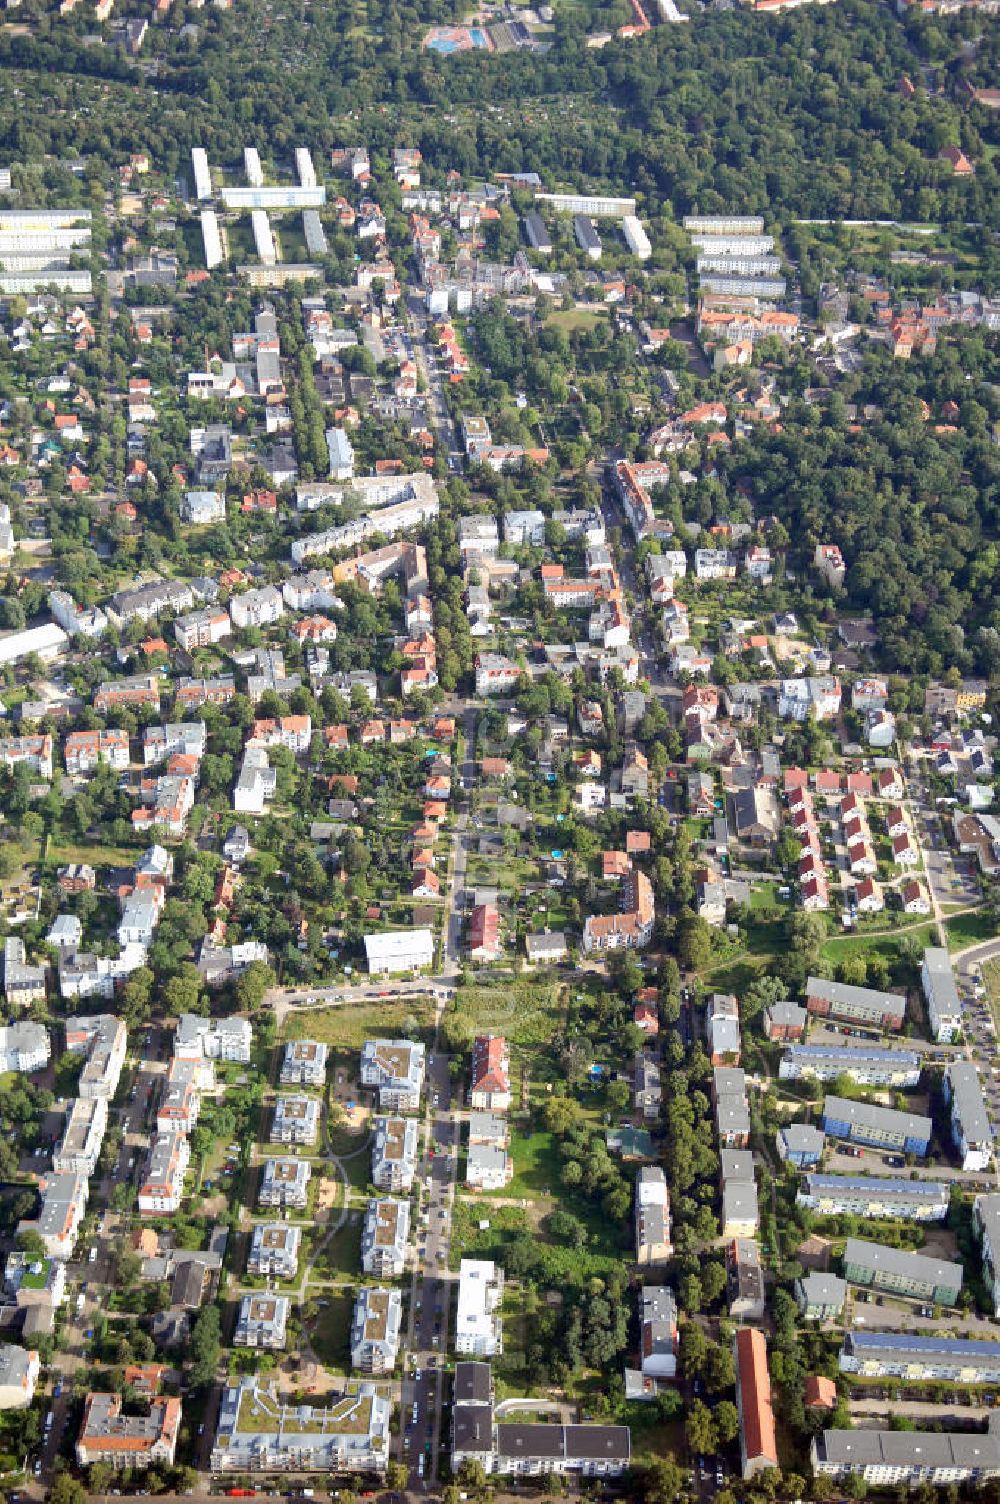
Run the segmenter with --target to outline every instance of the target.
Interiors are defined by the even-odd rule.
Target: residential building
[[[659,1117],[662,1104],[662,1088],[659,1061],[654,1054],[644,1051],[638,1051],[635,1058],[633,1099],[636,1110],[641,1112],[643,1119],[648,1122],[655,1122]]]
[[[419,1125],[416,1119],[393,1116],[379,1116],[374,1119],[374,1140],[372,1148],[372,1183],[380,1189],[396,1193],[410,1191],[415,1174],[419,1149]]]
[[[706,1006],[706,1029],[712,1065],[730,1064],[739,1066],[741,1055],[741,1039],[739,1021],[739,1009],[735,995],[716,993],[711,996]]]
[[[110,1015],[85,1016],[75,1015],[66,1022],[66,1048],[73,1053],[85,1053],[87,1057],[78,1082],[78,1096],[112,1098],[117,1090],[127,1046],[127,1031],[124,1021]]]
[[[510,1181],[513,1174],[513,1165],[505,1148],[493,1143],[474,1143],[470,1141],[466,1167],[466,1183],[475,1190],[502,1190]]]
[[[771,1398],[771,1385],[764,1334],[756,1329],[745,1327],[737,1330],[734,1339],[734,1359],[736,1371],[736,1393],[740,1427],[741,1476],[748,1480],[764,1469],[778,1467],[775,1427]]]
[[[228,611],[223,607],[211,606],[177,617],[173,624],[174,635],[179,646],[187,653],[199,648],[211,646],[231,635],[232,624]]]
[[[288,1158],[273,1158],[265,1161],[258,1200],[261,1207],[275,1207],[302,1210],[308,1206],[308,1186],[311,1176],[311,1166],[308,1161]]]
[[[118,1470],[137,1470],[158,1466],[173,1467],[182,1415],[182,1407],[180,1398],[156,1396],[150,1402],[148,1412],[139,1416],[123,1414],[121,1394],[92,1392],[87,1395],[75,1451],[78,1465],[84,1467],[103,1462]]]
[[[673,1379],[677,1372],[678,1332],[677,1311],[673,1290],[664,1286],[643,1286],[640,1292],[640,1367],[642,1375],[656,1379]]]
[[[840,1371],[864,1377],[896,1377],[914,1381],[927,1380],[954,1383],[996,1383],[1000,1377],[1000,1343],[993,1341],[899,1332],[865,1331],[850,1329],[845,1332],[839,1359]]]
[[[945,1100],[950,1104],[950,1121],[952,1138],[961,1160],[963,1170],[969,1172],[986,1170],[992,1161],[994,1150],[994,1135],[987,1108],[977,1067],[971,1060],[952,1059],[945,1069],[943,1083]]]
[[[925,949],[921,973],[921,980],[933,1037],[938,1042],[950,1043],[960,1031],[962,1024],[962,1011],[949,953],[944,947],[929,947]]]
[[[967,1482],[981,1484],[1000,1476],[1000,1436],[994,1433],[983,1435],[969,1432],[854,1430],[825,1430],[812,1440],[810,1457],[814,1474],[840,1479],[855,1475],[877,1489],[925,1485],[955,1487]]]
[[[422,969],[431,965],[433,961],[434,946],[432,932],[427,928],[404,931],[382,932],[366,935],[364,939],[369,974],[376,975]]]
[[[474,1111],[500,1113],[506,1112],[511,1104],[509,1048],[506,1039],[501,1036],[481,1036],[476,1037],[473,1045],[469,1104]]]
[[[868,1219],[902,1218],[915,1221],[943,1221],[947,1214],[950,1196],[948,1184],[923,1180],[906,1180],[877,1177],[857,1177],[813,1172],[806,1174],[797,1194],[796,1201],[821,1215],[851,1214]]]
[[[269,585],[258,589],[253,589],[233,597],[230,603],[230,613],[233,625],[238,628],[263,627],[278,621],[284,614],[284,604],[281,592],[275,586]]]
[[[664,1171],[658,1166],[643,1166],[638,1173],[636,1183],[635,1210],[636,1262],[644,1267],[669,1261],[673,1253],[669,1196]]]
[[[351,1366],[360,1372],[377,1375],[388,1374],[394,1369],[398,1355],[401,1335],[402,1297],[398,1288],[362,1287],[357,1292],[351,1331]]]
[[[319,1126],[319,1102],[317,1098],[304,1095],[279,1096],[275,1104],[270,1137],[272,1143],[310,1146],[316,1143]]]
[[[655,915],[655,905],[652,885],[643,871],[632,870],[621,884],[621,911],[617,914],[605,916],[589,916],[585,921],[583,933],[583,949],[586,954],[601,953],[620,948],[644,948],[652,938]]]
[[[139,1186],[138,1205],[141,1215],[157,1215],[172,1214],[179,1210],[183,1193],[184,1178],[190,1158],[190,1146],[185,1134],[172,1130],[154,1135],[149,1152],[145,1175]]]
[[[8,935],[4,942],[4,957],[3,978],[4,994],[10,1006],[26,1006],[34,1002],[44,1000],[46,993],[46,967],[28,964],[24,943],[18,936]]]
[[[273,1350],[283,1349],[286,1343],[288,1314],[290,1309],[290,1300],[283,1296],[254,1294],[242,1296],[233,1341],[234,1346]]]
[[[745,1321],[762,1320],[765,1312],[764,1281],[758,1245],[754,1238],[735,1239],[727,1251],[727,1292],[728,1312],[731,1319]]]
[[[0,1347],[0,1412],[18,1409],[26,1409],[32,1402],[41,1368],[39,1352],[4,1342]]]
[[[23,1219],[18,1225],[18,1232],[29,1230],[38,1234],[47,1257],[64,1261],[72,1257],[80,1225],[85,1214],[88,1197],[88,1178],[76,1172],[54,1172],[39,1181],[40,1202],[37,1218]]]
[[[247,1268],[248,1273],[282,1279],[294,1279],[298,1270],[298,1260],[301,1241],[301,1229],[293,1223],[280,1222],[268,1223],[256,1223],[253,1228]]]
[[[248,1020],[238,1016],[214,1019],[199,1015],[183,1014],[179,1017],[174,1040],[174,1055],[181,1059],[216,1060],[247,1064],[251,1061],[252,1029]]]
[[[64,745],[64,757],[67,774],[76,776],[92,772],[102,762],[106,763],[116,771],[127,771],[130,759],[129,736],[125,730],[109,729],[105,730],[73,732],[67,736]]]
[[[797,1044],[785,1051],[779,1065],[779,1079],[795,1079],[809,1077],[824,1081],[835,1080],[838,1075],[846,1074],[860,1084],[874,1086],[891,1086],[904,1089],[914,1087],[919,1083],[921,1065],[920,1056],[913,1051],[861,1047]]]
[[[259,816],[263,815],[266,807],[275,794],[277,783],[277,771],[270,767],[267,751],[262,747],[248,744],[245,748],[242,766],[233,791],[233,808],[235,812]]]
[[[367,1275],[381,1279],[393,1279],[401,1277],[404,1272],[410,1221],[410,1205],[407,1201],[385,1197],[369,1199],[367,1205],[362,1234],[362,1268]]]
[[[364,1086],[377,1088],[380,1110],[384,1112],[405,1112],[418,1110],[424,1082],[426,1065],[424,1045],[402,1040],[367,1040],[361,1052],[360,1082]]]
[[[873,1147],[899,1151],[921,1157],[927,1154],[933,1125],[930,1118],[867,1103],[827,1095],[823,1107],[823,1130],[830,1136]]]
[[[983,1264],[982,1269],[983,1280],[993,1297],[995,1314],[1000,1317],[1000,1192],[976,1196],[973,1205],[973,1224],[980,1237]]]
[[[776,1140],[779,1156],[782,1160],[799,1168],[805,1168],[820,1163],[826,1139],[824,1133],[812,1124],[792,1123],[783,1127],[778,1131]]]
[[[73,1099],[68,1109],[62,1138],[52,1157],[52,1167],[58,1173],[69,1172],[91,1177],[95,1172],[108,1121],[108,1101],[103,1098],[78,1098]]]
[[[810,976],[805,987],[807,1011],[813,1015],[851,1023],[858,1022],[885,1030],[900,1030],[907,1010],[905,994],[880,991]]]
[[[391,1399],[369,1382],[350,1386],[341,1394],[327,1395],[328,1403],[321,1407],[282,1401],[275,1385],[266,1385],[255,1375],[246,1375],[223,1389],[215,1440],[210,1459],[211,1472],[219,1474],[291,1473],[346,1474],[385,1471],[389,1458]]]
[[[763,1024],[765,1036],[773,1042],[799,1042],[804,1034],[808,1014],[806,1009],[790,1001],[780,1000],[770,1005],[765,1011]]]
[[[470,959],[486,963],[497,961],[502,953],[502,946],[500,938],[500,917],[497,907],[492,903],[476,904],[472,910],[469,923],[468,951]]]
[[[458,1297],[454,1341],[456,1354],[489,1359],[503,1350],[503,1334],[501,1310],[504,1280],[502,1270],[491,1261],[463,1258],[460,1263]]]
[[[813,1271],[796,1281],[796,1297],[804,1319],[817,1321],[836,1320],[841,1316],[847,1297],[847,1281],[832,1274]]]
[[[51,1051],[49,1033],[42,1025],[28,1021],[0,1026],[0,1073],[14,1072],[28,1074],[44,1069],[49,1060]]]
[[[899,1296],[951,1306],[956,1304],[963,1285],[963,1269],[961,1264],[856,1238],[847,1238],[843,1258],[844,1277],[848,1282]]]
[[[290,1040],[285,1046],[279,1080],[281,1085],[293,1085],[322,1087],[326,1080],[328,1049],[326,1043],[307,1039]]]

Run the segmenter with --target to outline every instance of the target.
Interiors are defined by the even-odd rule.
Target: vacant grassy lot
[[[959,951],[973,945],[996,937],[998,932],[995,924],[986,912],[978,911],[960,915],[945,921],[949,951]]]
[[[371,1037],[419,1037],[429,1034],[433,1027],[434,1009],[429,999],[415,998],[402,1001],[376,1001],[288,1013],[282,1035],[283,1040],[307,1038],[324,1042],[337,1051],[354,1052],[360,1050],[365,1040]]]
[[[363,1220],[363,1210],[359,1206],[352,1209],[345,1224],[325,1245],[317,1261],[314,1272],[317,1278],[341,1280],[346,1276],[353,1280],[357,1279],[361,1265],[361,1243]]]
[[[545,326],[560,329],[568,334],[578,331],[591,331],[607,317],[607,311],[602,308],[573,308],[554,312],[545,320]]]
[[[471,986],[459,988],[456,1011],[470,1022],[476,1032],[504,1034],[512,1044],[524,1047],[548,1043],[563,1021],[567,995],[565,984],[531,982],[526,980],[516,980],[501,986]]]

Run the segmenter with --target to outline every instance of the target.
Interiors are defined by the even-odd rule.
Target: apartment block
[[[928,1012],[928,1016],[934,1038],[939,1042],[951,1042],[960,1031],[962,1024],[962,1011],[949,953],[944,947],[927,947],[924,952],[921,974],[921,981]]]
[[[886,1030],[899,1030],[905,1017],[906,1003],[905,995],[889,992],[884,992],[810,976],[807,980],[805,990],[807,1011],[815,1016],[851,1023],[860,1023]]]
[[[1000,1342],[894,1332],[852,1330],[845,1331],[839,1362],[840,1371],[863,1377],[896,1377],[910,1380],[976,1384],[983,1383],[995,1384],[1000,1378]]]
[[[351,1331],[351,1355],[352,1367],[361,1372],[376,1375],[392,1373],[398,1356],[401,1336],[402,1296],[397,1288],[363,1287],[357,1292]]]
[[[290,1306],[290,1300],[282,1295],[245,1295],[241,1301],[233,1340],[234,1346],[273,1350],[279,1350],[285,1348],[287,1333],[287,1323]]]
[[[57,1173],[70,1172],[91,1177],[95,1171],[108,1122],[108,1101],[103,1098],[74,1098],[69,1107],[62,1138],[52,1157],[53,1168]]]
[[[896,1150],[921,1157],[927,1154],[933,1125],[930,1118],[854,1100],[828,1095],[824,1100],[823,1115],[823,1131],[830,1136],[882,1149]]]
[[[89,1190],[87,1177],[76,1172],[54,1172],[43,1177],[39,1183],[40,1201],[37,1218],[23,1219],[18,1225],[18,1232],[32,1231],[39,1234],[46,1256],[65,1261],[72,1257],[80,1225],[85,1214]]]
[[[407,1201],[390,1198],[371,1198],[368,1202],[363,1226],[361,1251],[362,1267],[367,1275],[382,1279],[398,1279],[404,1272],[410,1221],[410,1207]]]
[[[967,1432],[851,1430],[825,1430],[811,1443],[811,1463],[815,1475],[842,1479],[854,1475],[878,1490],[910,1485],[958,1486],[964,1483],[982,1484],[1000,1476],[1000,1436],[992,1431],[986,1435]]]
[[[275,1106],[270,1137],[272,1143],[312,1146],[316,1142],[319,1126],[319,1103],[317,1099],[303,1095],[278,1096]]]
[[[848,1213],[869,1219],[904,1218],[920,1222],[943,1221],[947,1214],[950,1198],[949,1185],[937,1182],[901,1180],[878,1177],[867,1178],[808,1172],[797,1194],[796,1201],[821,1215]]]
[[[801,1044],[791,1046],[782,1056],[779,1066],[780,1079],[811,1077],[823,1081],[831,1081],[845,1073],[860,1084],[905,1089],[916,1087],[919,1082],[921,1064],[919,1055],[911,1051],[891,1049],[857,1048],[842,1046]]]
[[[76,1445],[76,1461],[82,1468],[102,1461],[117,1469],[147,1469],[154,1465],[173,1466],[182,1415],[180,1398],[153,1397],[147,1413],[138,1416],[122,1414],[122,1395],[92,1392],[86,1398],[81,1426]]]
[[[416,1111],[419,1107],[426,1069],[424,1045],[402,1040],[367,1040],[361,1052],[360,1080],[363,1086],[377,1088],[380,1109],[385,1112]]]
[[[185,1134],[174,1131],[156,1134],[151,1144],[145,1175],[138,1192],[139,1212],[144,1215],[172,1214],[180,1208],[183,1192],[184,1177],[190,1160],[190,1146]]]
[[[129,736],[125,730],[104,730],[73,732],[66,737],[64,744],[64,757],[67,774],[77,776],[92,772],[103,762],[116,771],[126,771],[130,760]]]
[[[298,1270],[298,1262],[301,1239],[301,1229],[293,1223],[277,1222],[254,1224],[247,1268],[247,1273],[286,1279],[294,1279]]]
[[[285,1047],[279,1079],[281,1085],[293,1085],[323,1087],[326,1079],[328,1048],[325,1043],[306,1039],[288,1041]]]
[[[993,1160],[994,1148],[994,1134],[987,1108],[978,1071],[974,1063],[968,1060],[952,1060],[945,1069],[943,1083],[945,1099],[950,1105],[950,1122],[952,1138],[965,1171],[981,1171],[987,1169]]]
[[[638,1171],[635,1196],[635,1222],[636,1262],[644,1267],[667,1262],[673,1255],[669,1194],[663,1170],[658,1166],[644,1166]]]
[[[766,1342],[763,1333],[753,1328],[744,1327],[737,1330],[734,1339],[734,1359],[736,1371],[736,1393],[740,1427],[741,1472],[744,1479],[754,1478],[759,1471],[778,1467],[778,1461]]]
[[[184,1014],[179,1018],[174,1041],[174,1053],[177,1058],[215,1060],[245,1064],[251,1060],[252,1030],[249,1020],[238,1016],[214,1019],[198,1015]]]
[[[419,1141],[419,1124],[415,1119],[381,1115],[374,1120],[374,1140],[372,1150],[372,1183],[380,1189],[392,1192],[408,1192],[412,1186],[417,1164]]]
[[[391,1398],[369,1383],[352,1384],[341,1394],[328,1395],[325,1406],[287,1402],[279,1396],[276,1385],[268,1385],[255,1375],[246,1375],[224,1388],[210,1466],[214,1474],[296,1473],[337,1474],[385,1472],[389,1458]]]
[[[311,1167],[308,1161],[286,1158],[271,1158],[265,1162],[258,1200],[261,1207],[304,1209],[308,1203],[308,1186],[311,1175]]]
[[[943,1305],[955,1305],[963,1285],[963,1267],[958,1264],[856,1238],[847,1238],[843,1258],[844,1277],[848,1282],[892,1294]]]
[[[491,1260],[462,1259],[460,1264],[458,1298],[454,1339],[455,1352],[461,1355],[488,1358],[503,1352],[503,1334],[501,1310],[504,1282],[503,1272]]]

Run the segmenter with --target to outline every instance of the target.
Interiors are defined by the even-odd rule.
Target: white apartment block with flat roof
[[[285,1158],[272,1158],[265,1162],[259,1195],[259,1204],[263,1207],[274,1207],[304,1209],[308,1203],[308,1186],[311,1175],[311,1167],[308,1161]]]
[[[284,1296],[251,1294],[242,1298],[233,1340],[234,1346],[273,1350],[279,1350],[285,1347],[287,1336],[287,1323],[290,1306],[290,1300]]]
[[[279,1078],[281,1085],[324,1086],[326,1078],[328,1048],[325,1043],[307,1039],[291,1040],[286,1044]]]
[[[247,1273],[287,1279],[294,1279],[298,1270],[298,1262],[301,1239],[301,1230],[296,1224],[282,1222],[266,1223],[254,1224],[247,1267]]]
[[[489,1358],[503,1351],[501,1310],[504,1282],[503,1273],[493,1261],[462,1258],[460,1265],[458,1299],[454,1340],[455,1352],[460,1355]]]
[[[319,1125],[319,1103],[316,1098],[303,1095],[278,1096],[275,1107],[270,1136],[273,1143],[309,1146],[316,1144]]]

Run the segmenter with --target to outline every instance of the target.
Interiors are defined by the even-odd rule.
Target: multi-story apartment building
[[[80,1225],[85,1215],[89,1189],[87,1177],[77,1172],[54,1172],[39,1181],[40,1203],[37,1218],[23,1219],[18,1225],[18,1232],[31,1231],[40,1237],[47,1257],[64,1261],[72,1257]]]
[[[297,1473],[339,1474],[385,1472],[389,1458],[391,1398],[369,1383],[354,1384],[342,1394],[328,1396],[324,1407],[283,1401],[275,1386],[264,1385],[257,1376],[245,1375],[237,1382],[224,1387],[210,1466],[212,1473],[248,1474],[263,1473]]]
[[[965,1483],[984,1484],[1000,1475],[1000,1435],[953,1432],[853,1430],[825,1430],[812,1440],[810,1457],[814,1475],[835,1478],[858,1477],[871,1487],[881,1490],[926,1484],[934,1486],[959,1486]]]
[[[157,1132],[166,1134],[172,1132],[188,1135],[193,1131],[198,1119],[200,1108],[200,1087],[203,1082],[203,1061],[173,1057],[169,1063],[160,1101],[157,1110]]]
[[[862,1331],[846,1330],[839,1358],[840,1371],[864,1377],[896,1377],[916,1381],[935,1381],[957,1383],[995,1384],[1000,1378],[1000,1342],[895,1332]]]
[[[25,945],[19,936],[9,934],[4,941],[3,974],[3,986],[6,999],[10,1006],[25,1006],[44,999],[46,994],[46,968],[28,963]]]
[[[380,1108],[383,1112],[397,1112],[416,1111],[419,1107],[425,1072],[425,1045],[401,1040],[367,1040],[362,1048],[360,1080],[363,1086],[377,1088]]]
[[[47,734],[41,734],[6,738],[0,741],[0,764],[9,770],[24,764],[41,779],[51,779],[53,772],[52,752],[53,748],[52,737]]]
[[[173,626],[175,638],[181,648],[187,652],[214,645],[231,634],[233,625],[228,612],[224,607],[211,606],[175,618]]]
[[[319,1125],[319,1103],[317,1099],[303,1095],[278,1096],[275,1106],[270,1138],[272,1143],[312,1146],[316,1142]]]
[[[635,1215],[636,1263],[645,1266],[667,1262],[673,1255],[669,1194],[663,1170],[658,1166],[644,1166],[639,1171],[636,1182]]]
[[[49,1033],[41,1024],[25,1021],[0,1027],[0,1073],[13,1072],[27,1074],[43,1069],[49,1060],[51,1051]]]
[[[832,1081],[842,1074],[847,1075],[860,1084],[875,1086],[888,1086],[904,1089],[915,1087],[919,1083],[921,1064],[919,1055],[912,1051],[861,1047],[801,1044],[791,1046],[782,1056],[779,1066],[779,1078],[784,1079],[814,1078],[823,1081]]]
[[[53,1168],[57,1173],[70,1172],[91,1177],[95,1171],[108,1122],[108,1101],[103,1098],[78,1098],[73,1099],[68,1110],[62,1138],[52,1157]]]
[[[992,1161],[994,1150],[994,1135],[978,1071],[973,1061],[956,1059],[949,1062],[944,1072],[943,1085],[945,1099],[950,1105],[950,1119],[951,1135],[965,1171],[981,1171],[987,1169]]]
[[[962,1288],[963,1280],[963,1265],[855,1238],[847,1238],[843,1259],[844,1277],[848,1282],[892,1294],[943,1305],[955,1305]]]
[[[294,1279],[297,1273],[299,1252],[301,1240],[301,1229],[293,1223],[256,1223],[253,1228],[247,1268],[248,1273],[284,1279]]]
[[[392,1192],[408,1192],[412,1186],[417,1164],[419,1140],[419,1125],[415,1119],[380,1115],[374,1121],[374,1140],[372,1150],[372,1183],[380,1189]]]
[[[906,1009],[906,997],[902,994],[884,992],[810,976],[806,983],[806,1008],[810,1014],[850,1023],[862,1023],[886,1030],[898,1030],[902,1026]]]
[[[876,1177],[867,1178],[808,1172],[797,1194],[796,1201],[821,1215],[853,1214],[868,1219],[903,1218],[916,1221],[943,1221],[947,1214],[950,1198],[949,1187],[943,1183],[920,1180],[905,1180]]]
[[[454,1340],[455,1352],[461,1355],[489,1358],[503,1351],[503,1336],[501,1309],[503,1294],[503,1273],[491,1260],[462,1259],[460,1265],[458,1299]]]
[[[93,772],[103,761],[116,771],[126,771],[130,760],[129,736],[125,730],[108,729],[103,730],[72,732],[66,738],[64,744],[64,757],[67,774],[77,776]]]
[[[740,1427],[740,1448],[743,1479],[748,1479],[765,1469],[778,1467],[775,1427],[771,1396],[771,1386],[765,1337],[759,1330],[746,1327],[737,1330],[734,1339],[734,1359],[736,1371],[736,1393]]]
[[[259,1195],[259,1206],[304,1209],[308,1203],[308,1186],[311,1175],[311,1167],[308,1161],[285,1158],[272,1158],[265,1162]]]
[[[113,1015],[75,1015],[66,1021],[66,1045],[70,1052],[87,1054],[77,1087],[79,1096],[112,1098],[116,1092],[127,1048],[127,1032],[125,1022]]]
[[[291,1303],[285,1295],[244,1295],[241,1301],[233,1340],[234,1346],[273,1350],[285,1348],[287,1334],[287,1321]]]
[[[927,1154],[933,1125],[928,1117],[835,1096],[826,1096],[823,1108],[823,1129],[827,1135],[878,1148],[896,1150],[922,1157]]]
[[[949,954],[944,947],[929,947],[925,949],[921,972],[921,980],[932,1032],[936,1041],[948,1043],[960,1032],[962,1025],[962,1010]]]
[[[150,674],[133,676],[113,681],[107,681],[101,684],[95,694],[93,704],[95,712],[100,715],[119,707],[148,707],[159,710],[162,681],[158,675]]]
[[[152,1399],[147,1413],[139,1416],[123,1414],[121,1394],[91,1392],[86,1398],[81,1426],[76,1445],[76,1458],[79,1466],[84,1467],[103,1462],[117,1469],[147,1469],[155,1465],[173,1467],[182,1415],[182,1407],[180,1398],[159,1396]]]
[[[190,1159],[190,1146],[186,1135],[173,1131],[155,1134],[150,1150],[145,1175],[139,1187],[138,1202],[140,1213],[144,1215],[172,1214],[180,1208],[183,1191],[184,1176]]]
[[[351,1366],[359,1372],[376,1375],[391,1373],[395,1366],[399,1351],[402,1315],[402,1297],[398,1288],[362,1287],[357,1293],[351,1332]]]
[[[473,1111],[502,1113],[507,1111],[511,1104],[510,1071],[510,1058],[507,1040],[501,1036],[483,1035],[475,1038],[473,1045],[469,1101]]]
[[[521,676],[521,669],[514,661],[498,653],[486,653],[476,655],[475,666],[475,686],[477,695],[488,696],[506,693],[516,687]]]
[[[371,975],[378,975],[424,969],[433,963],[434,941],[432,931],[426,927],[405,931],[386,931],[365,935],[364,940],[368,970]]]
[[[410,1218],[409,1202],[391,1198],[372,1198],[368,1200],[362,1233],[362,1268],[367,1275],[381,1279],[397,1279],[404,1273]]]
[[[174,1053],[178,1058],[198,1060],[203,1059],[248,1064],[251,1058],[252,1028],[247,1018],[237,1017],[213,1019],[199,1015],[183,1014],[179,1018],[174,1041]]]
[[[288,1041],[285,1047],[279,1079],[281,1085],[317,1086],[325,1085],[328,1051],[326,1043],[305,1039]]]

